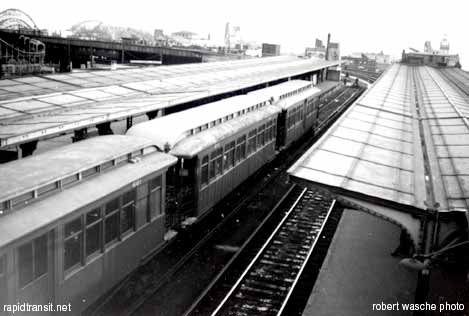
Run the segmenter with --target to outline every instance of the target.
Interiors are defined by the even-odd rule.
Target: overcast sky
[[[450,53],[460,53],[463,68],[469,69],[469,48],[467,14],[469,7],[469,1],[399,0],[386,1],[358,0],[315,1],[309,0],[268,1],[264,0],[199,0],[163,1],[133,0],[129,1],[79,0],[74,1],[62,0],[14,0],[16,1],[1,1],[0,10],[12,7],[24,10],[34,19],[38,27],[52,30],[66,30],[76,23],[87,20],[99,20],[107,24],[119,26],[127,26],[150,31],[160,27],[166,34],[181,30],[189,30],[204,36],[210,32],[212,38],[222,43],[226,22],[240,27],[242,39],[281,44],[281,52],[303,52],[304,47],[313,45],[316,37],[325,40],[329,31],[332,35],[332,41],[340,42],[342,55],[354,52],[384,52],[398,57],[402,50],[411,47],[422,50],[425,40],[431,40],[433,48],[438,48],[440,41],[446,33],[450,44]]]

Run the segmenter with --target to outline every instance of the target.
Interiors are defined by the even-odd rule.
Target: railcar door
[[[182,221],[186,218],[191,216],[195,216],[197,204],[195,193],[196,173],[196,167],[197,157],[190,159],[179,158],[178,163],[170,168],[167,173],[166,194],[166,224],[167,228],[175,228],[179,227]]]
[[[305,99],[303,103],[302,108],[301,114],[302,118],[303,130],[306,131],[308,123],[307,125],[307,99]]]

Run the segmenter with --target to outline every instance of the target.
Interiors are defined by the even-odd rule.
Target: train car
[[[281,84],[249,93],[248,95],[254,95],[258,96],[263,95],[271,96],[273,103],[281,109],[278,119],[278,128],[277,145],[278,149],[286,148],[312,128],[317,116],[320,99],[319,97],[321,90],[312,86],[312,82],[301,80],[293,80]]]
[[[109,290],[136,267],[145,255],[164,244],[165,192],[166,170],[178,161],[174,157],[161,152],[148,140],[130,136],[112,135],[93,138],[72,144],[34,156],[0,165],[0,278],[0,303],[13,304],[25,302],[32,304],[70,304],[72,315],[78,315],[96,299]]]
[[[187,217],[199,217],[260,167],[275,156],[275,150],[276,118],[279,111],[277,107],[270,105],[269,98],[243,95],[223,100],[135,125],[126,134],[141,137],[146,137],[162,149],[178,158],[178,163],[168,171],[168,210],[167,223],[168,227],[176,227]]]

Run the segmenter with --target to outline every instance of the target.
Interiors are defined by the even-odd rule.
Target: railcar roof
[[[310,148],[288,171],[292,177],[332,189],[346,196],[359,200],[376,201],[381,204],[397,208],[413,207],[424,212],[429,208],[435,207],[443,211],[469,211],[469,123],[467,119],[469,98],[443,78],[441,70],[424,66],[415,68],[394,63],[360,99],[355,102],[315,145]],[[438,204],[432,206],[432,200]]]
[[[186,138],[177,143],[170,152],[172,154],[179,157],[188,158],[193,157],[202,151],[215,145],[220,143],[225,139],[243,130],[247,132],[249,127],[270,117],[271,118],[281,110],[277,106],[269,105],[265,107],[249,113],[241,117],[238,117],[232,120],[227,121],[217,126]]]
[[[92,138],[71,144],[36,155],[4,164],[0,165],[0,201],[55,181],[78,172],[95,166],[123,155],[152,146],[149,140],[142,138],[119,135],[110,135]]]
[[[308,98],[321,93],[320,89],[315,87],[311,87],[311,88],[306,89],[288,98],[283,99],[278,101],[277,105],[283,109],[286,110],[299,102],[301,102]]]
[[[24,208],[6,215],[0,218],[0,249],[5,246],[26,236],[50,224],[56,223],[58,220],[69,216],[79,209],[91,205],[97,200],[107,196],[127,185],[157,171],[163,170],[168,167],[176,163],[177,159],[170,155],[158,152],[154,152],[135,164],[127,164],[119,168],[111,170],[99,176],[93,177],[88,180],[69,188],[63,190],[57,194],[52,195]]]
[[[169,148],[173,148],[179,141],[189,135],[189,131],[201,126],[223,118],[229,115],[264,102],[267,104],[268,98],[261,96],[256,96],[240,95],[186,110],[165,116],[156,118],[152,120],[138,124],[129,129],[127,134],[150,139],[153,142],[161,149],[164,150],[167,143]]]
[[[280,96],[295,90],[303,88],[313,84],[312,82],[304,80],[291,80],[279,84],[262,89],[257,90],[247,93],[253,95],[272,96],[277,99]]]

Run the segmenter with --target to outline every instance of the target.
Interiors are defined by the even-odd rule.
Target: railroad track
[[[304,189],[298,194],[298,189],[290,191],[290,198],[297,197],[293,204],[284,204],[291,207],[257,254],[225,297],[210,315],[251,315],[255,314],[270,315],[281,315],[312,253],[324,227],[336,203],[316,192]],[[196,309],[192,309],[192,315],[202,315]]]

